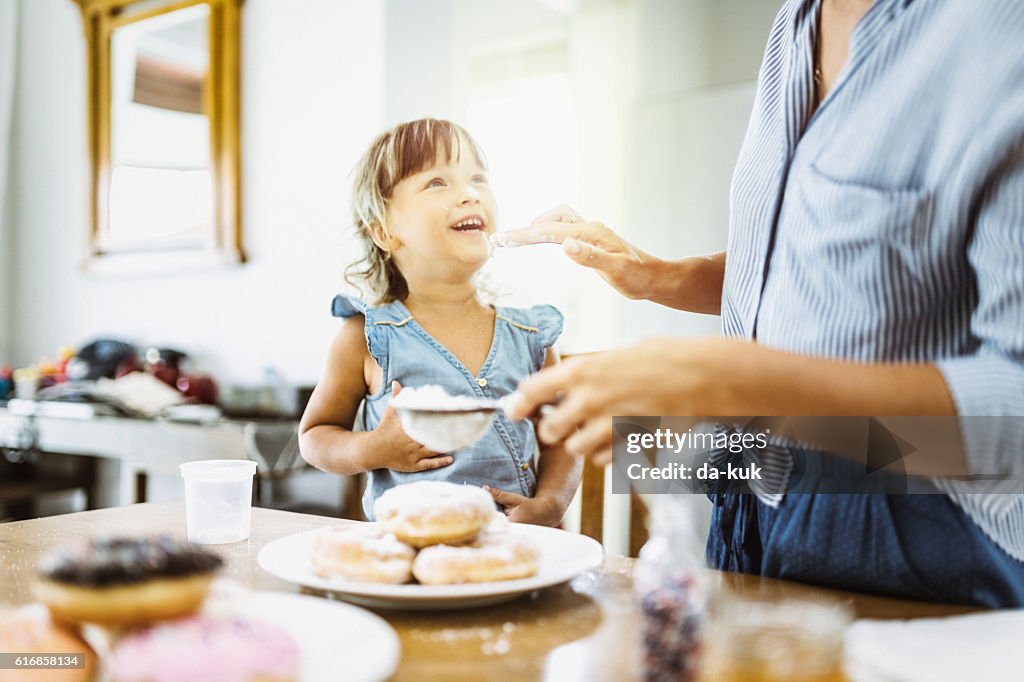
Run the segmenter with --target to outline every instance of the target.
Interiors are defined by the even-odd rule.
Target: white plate
[[[485,583],[452,585],[388,584],[368,583],[322,578],[315,573],[309,559],[310,547],[317,530],[306,531],[277,539],[264,546],[258,557],[259,564],[266,571],[289,582],[329,592],[342,599],[375,608],[425,610],[465,608],[488,605],[510,600],[525,593],[565,582],[582,572],[599,566],[603,560],[603,550],[600,544],[589,537],[557,529],[526,524],[510,524],[510,531],[523,536],[540,551],[539,572],[530,578]]]
[[[301,646],[301,665],[299,681],[304,682],[318,682],[322,680],[339,680],[367,682],[378,682],[390,678],[397,667],[400,651],[399,639],[391,626],[378,616],[355,606],[306,595],[261,591],[246,592],[244,603],[231,607],[234,613],[241,612],[253,619],[271,623],[286,630]]]

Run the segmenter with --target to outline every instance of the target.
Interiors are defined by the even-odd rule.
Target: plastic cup
[[[256,462],[245,460],[207,460],[186,463],[179,466],[184,479],[187,535],[189,542],[205,544],[223,544],[246,540],[250,533],[253,477],[257,468]]]

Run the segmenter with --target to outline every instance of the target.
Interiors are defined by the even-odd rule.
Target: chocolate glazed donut
[[[90,622],[106,624],[132,624],[177,617],[196,611],[204,599],[214,575],[224,563],[220,557],[199,547],[163,535],[146,538],[106,537],[92,539],[57,549],[42,559],[34,588],[37,598],[47,605],[55,619],[72,622]]]

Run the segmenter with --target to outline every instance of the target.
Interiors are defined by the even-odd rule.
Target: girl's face
[[[489,235],[496,230],[496,206],[485,171],[477,161],[468,142],[464,141],[459,159],[445,160],[443,151],[434,166],[405,178],[395,185],[386,211],[392,238],[391,248],[398,267],[405,273],[410,268],[419,271],[437,266],[471,266],[474,273],[490,256]]]

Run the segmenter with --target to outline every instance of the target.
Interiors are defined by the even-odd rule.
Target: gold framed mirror
[[[82,10],[88,53],[88,123],[91,166],[91,228],[86,266],[89,270],[155,272],[186,267],[244,262],[240,209],[239,92],[240,31],[239,17],[242,0],[74,0]]]

